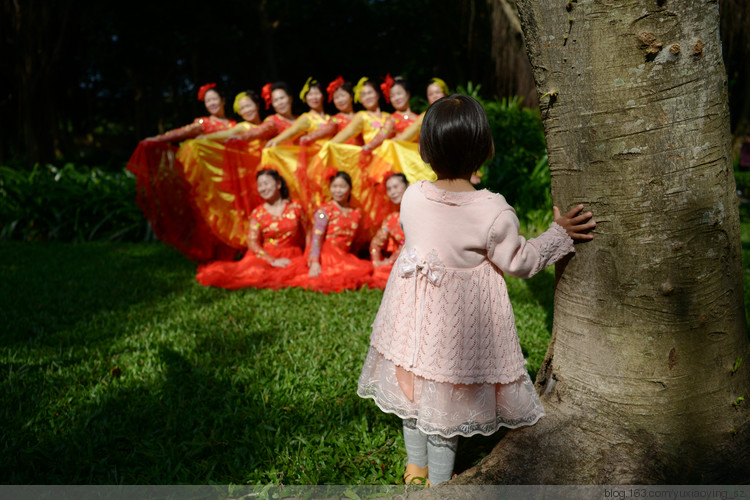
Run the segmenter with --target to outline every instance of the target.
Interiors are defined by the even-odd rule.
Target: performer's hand
[[[306,135],[300,138],[299,141],[300,146],[307,146],[314,141]]]
[[[369,165],[372,160],[372,154],[370,150],[363,147],[360,152],[358,160],[359,167],[365,167]]]
[[[283,267],[281,268],[288,266],[291,262],[289,259],[285,258],[278,258],[280,259],[276,259],[270,264],[274,267]]]
[[[308,275],[311,279],[320,275],[322,270],[319,262],[313,262],[310,266]]]

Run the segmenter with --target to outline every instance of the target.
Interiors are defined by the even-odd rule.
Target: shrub
[[[76,242],[98,240],[114,241],[141,240],[150,235],[140,210],[135,203],[135,178],[129,171],[106,172],[101,169],[75,165],[68,163],[61,168],[48,164],[44,166],[35,166],[31,171],[0,167],[0,240],[51,240]]]

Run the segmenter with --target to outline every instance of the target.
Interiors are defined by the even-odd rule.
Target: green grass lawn
[[[201,287],[194,279],[195,265],[161,244],[36,244],[0,243],[0,312],[1,426],[0,483],[73,484],[268,484],[396,484],[402,476],[404,463],[400,420],[355,395],[357,379],[367,350],[369,330],[382,294],[377,289],[328,295],[292,289],[228,291]],[[522,345],[532,374],[539,368],[546,350],[551,324],[553,274],[551,267],[531,280],[508,280]],[[458,472],[480,459],[500,439],[500,435],[460,440],[457,468]],[[742,232],[745,263],[750,255],[750,224],[744,223]],[[749,296],[750,271],[745,265],[746,304]]]

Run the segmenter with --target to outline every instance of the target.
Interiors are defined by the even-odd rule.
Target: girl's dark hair
[[[394,80],[393,84],[391,88],[397,85],[400,85],[407,93],[411,93],[411,90],[408,82],[405,78],[401,76],[396,76]]]
[[[385,182],[386,184],[390,179],[394,178],[398,178],[402,181],[404,185],[409,186],[409,183],[405,175],[405,174],[399,172],[397,173],[392,173],[386,177]]]
[[[274,83],[271,87],[271,93],[275,90],[280,89],[284,91],[290,98],[293,98],[292,94],[286,82],[282,81],[279,81]]]
[[[290,198],[289,191],[287,184],[285,180],[276,170],[268,169],[264,169],[259,171],[256,175],[256,180],[262,175],[267,175],[273,178],[277,182],[281,183],[280,191],[280,195],[282,199],[287,200]]]
[[[441,179],[450,179],[467,178],[494,154],[494,144],[488,119],[483,107],[473,98],[458,93],[440,99],[431,105],[426,111],[420,133],[419,148],[421,157]]]
[[[352,188],[352,180],[349,174],[343,171],[337,171],[334,175],[329,178],[329,185],[337,178],[342,178],[348,185],[351,190]]]

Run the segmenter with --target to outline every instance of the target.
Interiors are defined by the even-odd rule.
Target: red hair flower
[[[380,86],[382,93],[385,99],[386,103],[390,103],[390,90],[394,83],[394,80],[389,73],[388,73],[384,79],[384,82]]]
[[[338,78],[333,81],[327,86],[328,100],[329,103],[332,102],[335,91],[342,87],[346,83],[341,75]]]
[[[266,83],[262,88],[261,92],[261,96],[265,102],[267,111],[269,109],[272,99],[272,90],[271,92],[272,83]]]
[[[216,83],[209,83],[204,85],[199,88],[198,95],[197,97],[199,101],[203,101],[205,97],[206,92],[211,89],[216,87]]]

